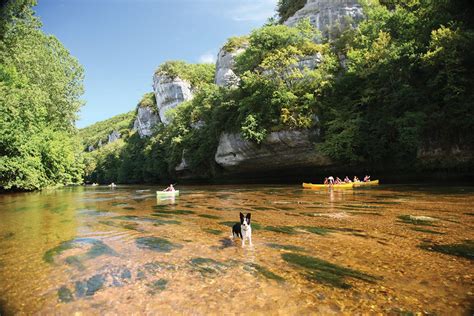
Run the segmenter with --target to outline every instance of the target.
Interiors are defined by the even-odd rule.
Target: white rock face
[[[236,86],[239,82],[240,78],[236,75],[234,71],[235,61],[235,57],[245,51],[246,47],[242,47],[230,52],[227,51],[223,48],[219,51],[216,63],[216,68],[215,81],[216,85],[223,87],[232,87]]]
[[[311,132],[307,130],[293,130],[289,131],[271,132],[261,144],[257,144],[243,139],[240,134],[223,133],[220,138],[218,147],[215,156],[215,162],[228,171],[237,171],[241,172],[256,171],[275,170],[285,168],[300,167],[323,166],[332,164],[330,160],[316,151],[315,146],[311,139],[317,136],[315,132]]]
[[[177,77],[175,78],[171,78],[167,76],[155,74],[153,80],[153,86],[156,100],[159,111],[159,116],[161,121],[166,125],[170,123],[168,118],[166,116],[166,112],[170,109],[174,108],[178,105],[183,102],[191,99],[193,95],[190,83]]]
[[[138,131],[141,138],[153,135],[152,134],[152,130],[153,126],[160,122],[159,117],[152,108],[148,107],[139,107],[137,115],[134,124],[133,129]]]
[[[357,0],[307,0],[306,5],[301,9],[297,11],[294,15],[284,22],[285,25],[294,26],[299,21],[306,18],[309,18],[311,24],[317,27],[326,37],[330,37],[331,29],[335,27],[346,27],[350,24],[354,25],[363,18],[363,9]]]
[[[116,141],[116,140],[120,139],[121,135],[119,132],[114,130],[114,131],[110,132],[112,133],[108,135],[108,142],[109,144]]]

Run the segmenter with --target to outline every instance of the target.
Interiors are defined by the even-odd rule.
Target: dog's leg
[[[253,246],[251,236],[250,234],[248,238],[249,238],[249,245],[252,246]]]
[[[242,239],[242,247],[244,247],[245,243],[245,236],[243,236]]]

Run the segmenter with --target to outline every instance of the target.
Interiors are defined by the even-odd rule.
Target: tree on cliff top
[[[155,74],[168,76],[174,79],[174,78],[178,77],[191,83],[192,88],[199,88],[203,83],[212,83],[214,79],[215,69],[215,64],[190,64],[183,61],[167,61],[159,66],[155,73]]]

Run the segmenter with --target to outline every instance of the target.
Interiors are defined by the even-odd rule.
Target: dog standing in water
[[[251,216],[250,212],[245,216],[240,211],[240,223],[236,223],[232,228],[232,234],[231,238],[238,237],[242,238],[242,248],[245,244],[245,240],[248,239],[249,241],[249,245],[252,246],[252,241],[251,237],[252,232],[250,224]]]

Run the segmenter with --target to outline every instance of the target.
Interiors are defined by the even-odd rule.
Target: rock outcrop
[[[190,100],[193,96],[191,85],[189,82],[178,77],[172,78],[168,76],[161,74],[155,74],[153,80],[153,87],[155,95],[157,105],[159,112],[159,118],[165,125],[169,124],[169,120],[166,116],[166,112],[171,109],[174,108],[181,103],[185,101]]]
[[[141,138],[153,135],[152,134],[152,130],[153,126],[160,122],[160,119],[155,109],[148,107],[138,107],[137,113],[133,128],[135,130],[137,130]]]
[[[240,134],[223,133],[220,138],[218,147],[215,156],[216,163],[222,167],[225,171],[231,172],[243,172],[275,170],[287,168],[303,168],[315,166],[321,167],[322,166],[330,165],[331,161],[316,150],[313,140],[317,137],[317,132],[306,130],[291,130],[291,131],[271,132],[261,144],[259,144],[243,139]]]
[[[355,26],[363,17],[363,9],[357,0],[307,0],[307,2],[303,8],[297,11],[294,15],[284,22],[285,25],[293,26],[298,22],[303,19],[309,18],[311,24],[315,26],[327,37],[332,37],[332,32],[336,29],[340,30],[350,26]]]
[[[111,132],[108,136],[108,144],[109,144],[116,141],[116,140],[120,139],[121,135],[118,131],[115,130]]]
[[[226,47],[224,47],[219,51],[216,63],[215,84],[222,87],[232,87],[236,86],[239,82],[239,77],[235,74],[234,70],[235,64],[235,57],[245,51],[246,47],[241,47],[228,51]]]

